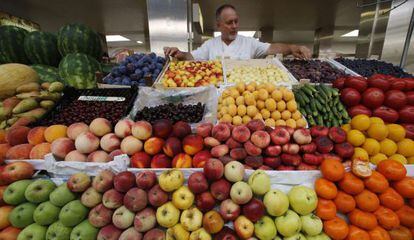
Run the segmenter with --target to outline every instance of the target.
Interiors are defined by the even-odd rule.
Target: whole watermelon
[[[5,63],[21,63],[25,64],[30,63],[25,53],[24,48],[24,40],[28,32],[24,29],[18,27],[12,26],[0,26],[0,62]]]
[[[85,89],[92,88],[96,87],[96,82],[95,71],[101,71],[99,62],[92,57],[88,55],[81,53],[70,53],[65,56],[61,61],[59,65],[59,75],[67,85],[74,87],[78,89]]]
[[[60,54],[57,48],[57,38],[54,34],[46,32],[37,31],[33,31],[28,34],[25,38],[24,44],[24,48],[26,55],[30,61],[34,64],[42,64],[52,66],[58,66],[60,59]]]
[[[102,55],[102,49],[99,34],[92,29],[87,26],[80,24],[69,24],[60,28],[58,35],[58,49],[62,56],[65,56],[70,53],[84,53],[89,55],[99,60]]]
[[[50,82],[61,81],[58,68],[51,66],[44,65],[38,64],[36,64],[31,66],[38,74],[40,78],[40,81],[41,83],[46,82]]]

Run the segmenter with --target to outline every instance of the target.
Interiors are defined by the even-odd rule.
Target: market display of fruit
[[[286,83],[290,84],[292,83],[288,75],[285,71],[278,67],[274,65],[269,64],[269,65],[265,67],[257,66],[237,66],[230,70],[227,70],[226,75],[228,83],[246,83],[255,82],[258,84],[262,83],[281,84]]]
[[[329,83],[333,82],[337,78],[346,76],[345,72],[332,66],[327,62],[320,60],[314,59],[316,60],[299,60],[297,59],[289,60],[290,59],[282,61],[285,66],[293,75],[297,80],[308,79],[312,82],[317,83]]]
[[[336,58],[335,60],[350,69],[365,77],[369,77],[376,74],[381,74],[390,75],[399,78],[413,77],[413,75],[406,72],[398,66],[382,61],[371,59],[356,59],[340,58]]]
[[[338,78],[332,85],[340,90],[341,100],[347,108],[349,115],[354,116],[358,114],[364,114],[381,118],[387,123],[399,123],[414,124],[414,104],[413,100],[414,92],[414,78],[407,78],[401,79],[379,74],[371,76],[367,79],[359,77]]]
[[[337,89],[322,84],[316,85],[304,84],[295,89],[294,90],[295,99],[298,104],[299,110],[306,119],[310,126],[316,125],[329,127],[332,126],[339,126],[346,123],[350,120],[347,112],[344,106],[341,102],[339,98],[339,94]]]
[[[168,67],[160,81],[163,87],[191,87],[206,86],[212,84],[217,86],[219,84],[223,82],[223,74],[222,65],[220,61],[215,61],[211,60],[209,61],[181,61],[177,62],[171,61]]]
[[[147,82],[146,77],[152,80],[150,86],[156,80],[158,76],[161,72],[165,63],[165,58],[158,56],[154,53],[146,54],[134,54],[128,57],[117,66],[112,69],[110,74],[104,78],[104,83],[110,84],[121,85],[131,85],[146,86]]]
[[[274,127],[277,126],[288,126],[293,128],[300,127],[305,127],[306,123],[298,109],[293,92],[285,87],[277,87],[271,83],[259,84],[252,82],[248,84],[240,83],[223,91],[219,98],[218,111],[218,115],[217,117],[220,122],[227,122],[236,125],[246,124],[253,119],[259,119],[265,121],[266,126]]]
[[[174,123],[178,121],[185,121],[191,123],[197,123],[201,121],[203,117],[205,109],[205,105],[200,102],[194,105],[184,105],[180,103],[176,105],[172,103],[161,105],[154,107],[144,107],[142,110],[138,111],[135,120],[145,120],[149,122],[153,123],[157,120],[164,119],[171,119]]]

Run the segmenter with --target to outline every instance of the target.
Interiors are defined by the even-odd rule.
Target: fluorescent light
[[[119,35],[106,35],[106,41],[109,42],[116,42],[129,41],[131,40],[123,36]]]
[[[238,35],[249,37],[253,37],[255,35],[256,31],[238,31]],[[213,35],[214,33],[214,37],[216,37],[221,36],[221,32],[214,32]]]
[[[141,41],[135,41],[139,44],[143,44],[143,42]]]
[[[355,30],[351,31],[345,34],[341,35],[341,37],[358,37],[359,33],[359,30]]]

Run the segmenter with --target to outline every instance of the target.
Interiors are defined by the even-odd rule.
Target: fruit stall
[[[200,61],[178,61],[166,59],[153,53],[134,53],[103,73],[102,51],[98,33],[81,23],[62,26],[56,35],[39,31],[31,32],[12,26],[0,26],[0,128],[0,240],[34,240],[151,239],[204,240],[218,239],[302,240],[341,239],[410,240],[414,235],[414,77],[400,68],[378,60],[340,58],[334,59],[275,59]]]

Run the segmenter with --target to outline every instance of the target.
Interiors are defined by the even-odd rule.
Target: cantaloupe
[[[16,88],[23,84],[33,82],[39,82],[39,77],[35,70],[29,66],[22,64],[12,63],[4,64],[0,65],[0,99],[2,99],[16,95]]]

